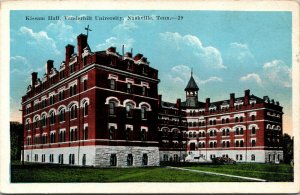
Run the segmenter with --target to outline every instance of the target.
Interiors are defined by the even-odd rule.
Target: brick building
[[[32,72],[32,83],[28,86],[26,95],[22,96],[22,116],[24,127],[24,151],[22,159],[29,162],[37,162],[99,166],[107,167],[112,166],[126,167],[131,166],[159,166],[159,161],[200,160],[209,160],[217,156],[228,156],[238,161],[257,162],[270,162],[282,159],[281,141],[282,137],[282,108],[279,103],[266,97],[262,99],[250,94],[249,90],[245,90],[245,96],[238,98],[231,94],[230,99],[212,103],[208,97],[205,102],[198,101],[198,87],[192,75],[186,89],[186,101],[177,100],[175,104],[162,101],[162,97],[158,93],[158,70],[150,67],[146,57],[140,54],[134,56],[130,52],[119,54],[113,46],[104,51],[91,52],[87,40],[87,35],[81,34],[77,38],[77,55],[74,51],[75,47],[71,45],[66,46],[64,61],[60,64],[59,69],[55,69],[53,60],[47,61],[45,74],[39,79],[36,72]]]
[[[235,97],[235,94],[231,94],[229,99],[214,102],[210,102],[210,98],[207,98],[205,102],[198,101],[198,93],[199,89],[192,75],[185,89],[186,95],[186,101],[182,102],[178,99],[176,104],[164,102],[160,105],[160,109],[164,110],[159,116],[159,125],[161,134],[160,157],[161,161],[168,161],[177,159],[179,154],[180,159],[184,159],[187,161],[197,162],[210,161],[216,157],[228,157],[239,162],[279,162],[283,160],[282,141],[282,107],[272,99],[271,101],[267,95],[262,98],[250,94],[250,90],[245,90],[244,97]],[[179,123],[183,127],[179,130],[182,143],[177,143],[178,149],[173,148],[174,142],[174,129],[171,125],[177,117],[181,118]],[[166,112],[174,114],[169,114],[169,117],[165,116]],[[187,149],[182,151],[183,147]]]

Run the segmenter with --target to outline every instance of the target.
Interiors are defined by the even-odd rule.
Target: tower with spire
[[[198,104],[198,93],[199,89],[193,77],[193,71],[191,71],[191,76],[189,81],[185,89],[186,95],[186,106],[191,107],[196,107]]]

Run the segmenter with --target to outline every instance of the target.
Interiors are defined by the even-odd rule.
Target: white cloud
[[[236,59],[241,62],[245,62],[245,60],[255,59],[254,58],[254,56],[250,50],[247,44],[245,44],[237,42],[232,42],[234,43],[230,43],[229,48],[229,50],[228,50],[231,57]]]
[[[288,67],[285,63],[284,61],[275,59],[277,60],[269,61],[271,62],[266,62],[263,66],[264,72],[268,80],[275,84],[278,84],[283,87],[288,87],[286,88],[292,87],[292,74],[291,67]]]
[[[130,31],[134,29],[136,29],[139,27],[132,21],[128,21],[130,20],[124,19],[122,23],[114,27],[113,30],[116,33],[122,33],[124,31]]]
[[[56,22],[58,23],[50,23],[46,28],[47,31],[52,33],[60,40],[66,41],[69,42],[74,42],[74,41],[76,38],[76,36],[74,32],[73,31],[73,27],[69,25],[66,25],[64,21],[60,20]]]
[[[222,78],[214,76],[210,77],[208,79],[204,80],[200,80],[199,84],[200,83],[201,84],[205,84],[211,82],[221,82],[224,80]]]
[[[191,76],[191,68],[185,65],[179,65],[172,67],[170,73],[168,74],[167,75],[168,80],[172,82],[184,84],[187,84]],[[204,85],[211,82],[221,82],[223,81],[222,78],[214,76],[207,78],[209,79],[204,80],[200,80],[198,76],[195,74],[193,74],[193,77],[198,85]]]
[[[132,48],[135,41],[133,38],[121,39],[120,39],[116,37],[109,37],[111,38],[107,38],[104,43],[101,43],[96,46],[96,49],[100,50],[104,50],[112,46],[119,48],[121,48],[123,44],[125,49],[126,50],[130,50]]]
[[[160,36],[161,37],[163,41],[170,43],[173,47],[175,46],[177,51],[184,52],[188,52],[188,56],[189,55],[193,54],[202,65],[214,68],[226,68],[226,66],[224,66],[222,57],[220,51],[216,48],[212,46],[204,46],[199,38],[193,35],[187,34],[189,35],[182,35],[177,32],[164,32],[166,33],[161,33]]]
[[[240,81],[246,82],[247,81],[255,81],[258,85],[262,85],[262,80],[258,74],[254,73],[249,73],[251,74],[247,74],[247,75],[240,78]]]
[[[34,40],[35,41],[28,41],[27,43],[31,44],[35,44],[39,47],[41,48],[48,49],[46,50],[52,49],[55,54],[60,54],[60,51],[57,49],[56,44],[54,40],[48,36],[47,32],[43,31],[37,32],[33,32],[33,30],[27,27],[23,26],[21,27],[20,28],[20,32],[25,35],[30,37],[30,38]]]

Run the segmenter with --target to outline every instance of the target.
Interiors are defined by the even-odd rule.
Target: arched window
[[[56,134],[57,133],[53,132],[51,133],[50,134],[50,143],[55,143],[56,141]]]
[[[88,102],[85,102],[83,106],[83,112],[84,116],[87,116],[88,114]]]
[[[146,119],[147,117],[147,111],[149,110],[148,107],[144,106],[141,106],[141,117],[142,119]]]
[[[230,146],[230,142],[228,140],[226,143],[226,147],[229,148]]]
[[[236,128],[235,133],[237,135],[239,135],[239,128]]]
[[[134,107],[134,105],[130,103],[127,103],[126,106],[126,117],[130,118],[133,117],[133,110],[132,110]]]
[[[225,123],[225,119],[223,117],[222,122],[223,125]]]
[[[239,147],[239,141],[235,141],[235,147]]]
[[[243,133],[243,128],[240,128],[240,135],[243,135],[244,131]]]
[[[251,134],[256,134],[256,130],[255,127],[252,127]]]
[[[224,148],[226,143],[224,142],[226,141],[222,141],[222,147]]]
[[[240,118],[240,122],[243,122],[243,117],[241,116]]]
[[[73,105],[70,110],[70,119],[74,119],[77,118],[77,106],[75,105]]]
[[[109,104],[109,115],[115,115],[116,113],[116,102],[112,101],[110,101]]]
[[[229,123],[229,118],[226,118],[226,123]]]
[[[217,133],[215,129],[213,132],[215,137]]]
[[[43,127],[46,126],[47,122],[47,118],[45,113],[43,116],[42,114],[41,120],[41,124]]]
[[[53,110],[50,114],[50,122],[51,126],[53,124],[55,124],[55,113]]]
[[[255,115],[251,115],[251,120],[254,121],[255,121]]]
[[[238,117],[235,117],[235,122],[238,122]]]
[[[240,140],[240,147],[244,147],[244,143],[243,140]]]
[[[223,129],[222,132],[222,136],[225,136],[225,129]]]
[[[77,139],[77,129],[75,128],[73,129],[71,129],[70,134],[70,141],[76,141]]]
[[[27,131],[28,130],[30,129],[30,119],[27,119],[25,123],[25,127]]]
[[[193,132],[193,136],[195,139],[196,135],[196,132]]]
[[[63,107],[59,112],[59,122],[61,122],[65,121],[65,110]]]
[[[253,140],[251,142],[252,147],[255,147],[256,146],[256,142],[257,141]]]
[[[218,147],[217,146],[217,142],[214,142],[214,148]]]
[[[210,132],[210,136],[213,136],[213,131],[211,130]]]
[[[230,130],[228,129],[226,129],[226,136],[229,136],[230,134]]]

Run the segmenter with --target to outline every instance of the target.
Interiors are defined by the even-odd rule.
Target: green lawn
[[[11,167],[11,182],[234,182],[249,181],[236,178],[222,176],[208,175],[210,174],[195,173],[186,171],[174,170],[163,167],[128,168],[103,168],[81,167],[72,167],[55,165],[35,164],[26,164],[23,166],[18,163],[14,163]],[[292,181],[292,170],[288,166],[262,165],[236,164],[238,165],[219,165],[215,166],[211,165],[202,165],[187,167],[184,168],[201,170],[245,176],[266,179],[272,181]],[[277,170],[273,168],[277,166]]]
[[[229,174],[234,175],[264,179],[268,181],[293,181],[293,167],[292,167],[288,164],[238,164],[234,165],[212,165],[198,166],[184,167],[186,168],[195,170],[208,171],[212,172]]]

